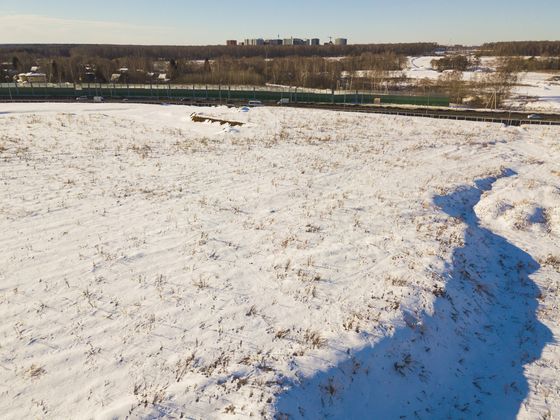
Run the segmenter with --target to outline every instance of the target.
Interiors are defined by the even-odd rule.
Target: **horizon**
[[[83,43],[61,42],[13,42],[8,43],[0,43],[0,47],[37,46],[112,46],[151,47],[221,47],[226,46],[225,42],[221,44],[146,44],[124,43]],[[476,44],[444,44],[434,41],[424,40],[404,42],[375,42],[353,43],[348,40],[348,46],[354,46],[379,45],[434,44],[443,47],[457,47],[474,48],[481,47],[486,44],[509,43],[525,42],[529,43],[534,42],[560,42],[560,39],[521,39],[512,41],[510,40],[491,40]],[[282,48],[287,46],[285,45],[246,45],[238,44],[232,47],[241,47],[245,46],[254,47],[273,47]],[[292,47],[298,47],[305,46],[309,47],[309,45],[296,45]],[[274,38],[258,37],[266,40]],[[243,42],[245,39],[237,39],[238,42]],[[319,46],[324,46],[323,39]]]
[[[227,39],[241,40],[255,38],[319,38],[322,44],[332,38],[345,37],[353,44],[416,43],[420,39],[444,45],[478,46],[484,43],[558,39],[556,16],[560,16],[560,5],[550,0],[535,0],[530,7],[520,0],[487,2],[480,0],[472,0],[468,7],[461,7],[438,0],[426,0],[420,3],[409,0],[398,0],[390,4],[380,1],[355,0],[342,5],[332,1],[310,0],[304,4],[288,0],[281,5],[233,4],[224,0],[209,0],[203,6],[172,0],[163,1],[155,8],[145,0],[134,2],[126,0],[116,4],[103,0],[94,4],[83,4],[77,12],[72,1],[64,0],[55,2],[30,0],[24,4],[0,4],[0,25],[3,29],[0,39],[0,44],[60,44],[182,46],[201,46],[224,45]]]

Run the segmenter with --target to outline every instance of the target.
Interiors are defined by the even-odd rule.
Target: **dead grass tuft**
[[[306,342],[310,347],[315,349],[324,347],[326,344],[326,340],[321,336],[319,332],[310,330],[309,329],[305,331],[304,336],[304,342]]]
[[[41,366],[35,365],[37,364],[32,364],[31,366],[26,372],[29,377],[33,379],[37,379],[45,374],[46,374],[46,370]]]
[[[551,255],[549,255],[544,259],[542,259],[539,261],[542,266],[550,267],[554,268],[557,272],[560,272],[560,257]]]

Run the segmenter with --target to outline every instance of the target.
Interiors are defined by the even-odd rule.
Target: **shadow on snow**
[[[524,374],[524,366],[539,358],[544,347],[552,338],[549,330],[538,321],[536,314],[539,289],[528,276],[541,268],[532,257],[503,238],[480,226],[474,208],[484,192],[490,190],[497,178],[477,180],[474,187],[463,187],[448,195],[434,197],[435,204],[449,215],[462,220],[466,225],[464,246],[454,251],[451,264],[446,269],[446,290],[438,291],[433,314],[404,314],[407,325],[373,346],[357,351],[336,367],[301,382],[279,396],[275,407],[278,418],[355,418],[388,419],[479,418],[514,419],[529,391],[528,382]],[[505,171],[501,177],[517,175],[512,171]]]

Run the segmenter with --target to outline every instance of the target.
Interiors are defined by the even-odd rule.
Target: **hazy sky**
[[[110,0],[26,0],[21,2],[10,0],[0,0],[0,43],[118,43],[147,44],[222,44],[227,39],[240,39],[258,37],[318,37],[325,42],[329,36],[349,38],[350,43],[434,41],[446,44],[455,43],[472,44],[500,40],[560,40],[560,0],[337,0],[282,0],[276,1],[234,0]]]

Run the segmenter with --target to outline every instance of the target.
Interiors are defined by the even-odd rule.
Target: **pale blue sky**
[[[184,0],[114,0],[110,1],[54,0],[27,0],[23,2],[0,0],[0,43],[19,43],[42,42],[166,44],[221,44],[227,39],[240,39],[258,37],[319,37],[324,42],[329,36],[349,38],[351,43],[434,41],[445,44],[456,43],[471,44],[501,40],[560,40],[560,0],[473,0],[463,1],[441,0],[337,0],[283,0],[278,1]]]

